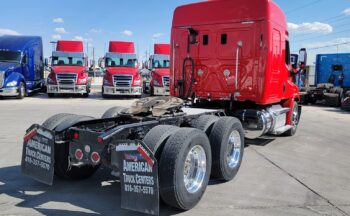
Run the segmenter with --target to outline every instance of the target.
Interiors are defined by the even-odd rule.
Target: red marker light
[[[98,143],[102,143],[104,141],[102,137],[98,137],[97,140]]]
[[[75,132],[73,136],[74,139],[79,139],[79,133],[77,132]]]
[[[83,153],[81,149],[77,149],[75,152],[75,155],[76,159],[81,160],[82,159],[84,154]]]
[[[100,156],[97,152],[93,152],[91,155],[91,158],[92,162],[96,163],[100,162]]]

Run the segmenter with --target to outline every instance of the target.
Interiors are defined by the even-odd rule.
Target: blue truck
[[[28,94],[44,90],[45,86],[44,71],[43,53],[42,40],[40,36],[12,36],[6,35],[0,37],[0,97],[16,97],[20,99],[24,98]]]
[[[324,101],[326,105],[337,107],[341,106],[345,108],[347,107],[346,101],[348,96],[350,93],[350,53],[340,53],[336,54],[317,54],[316,59],[315,86],[307,87],[303,87],[301,94],[305,94],[305,103],[315,103],[318,101]]]

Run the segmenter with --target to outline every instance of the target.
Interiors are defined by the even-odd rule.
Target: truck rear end
[[[135,53],[134,42],[110,41],[109,46],[109,52],[105,56],[105,75],[103,79],[102,93],[103,97],[113,96],[131,96],[142,97],[142,80],[139,71],[137,63],[137,57]]]
[[[152,72],[151,71],[150,91],[151,95],[161,95],[166,96],[164,95],[169,95],[170,91],[170,44],[155,44],[154,47],[154,54],[150,56],[149,63],[149,68]]]
[[[84,96],[84,97],[88,97],[90,92],[90,84],[88,76],[87,62],[88,62],[87,58],[84,53],[83,41],[65,41],[61,40],[57,41],[56,50],[52,53],[51,62],[50,73],[47,80],[47,92],[49,97],[53,97],[56,94],[80,94]]]
[[[179,7],[175,10],[172,28],[171,47],[171,80],[170,89],[171,95],[190,100],[200,106],[220,104],[227,112],[240,118],[246,128],[248,137],[255,138],[265,133],[280,134],[285,132],[294,134],[300,115],[300,108],[297,103],[299,99],[298,87],[290,80],[290,52],[288,34],[285,16],[280,8],[272,1],[238,0],[240,1],[208,1]],[[251,116],[250,121],[243,116]],[[266,124],[260,122],[273,122]]]

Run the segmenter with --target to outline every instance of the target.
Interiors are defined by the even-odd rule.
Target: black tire
[[[127,112],[128,110],[128,108],[118,106],[110,108],[106,111],[105,112],[102,116],[101,118],[113,118],[119,116],[119,114],[123,112]]]
[[[88,98],[89,97],[89,93],[84,93],[83,96],[84,98]]]
[[[211,146],[213,163],[211,173],[214,178],[226,181],[232,180],[236,175],[240,167],[242,161],[244,150],[244,131],[241,122],[237,118],[231,117],[221,117],[214,125],[209,137]],[[232,134],[240,137],[234,140],[233,148],[229,150],[230,152],[236,148],[239,152],[238,157],[236,161],[233,165],[229,166],[228,156],[227,158],[229,147],[229,138]],[[235,144],[238,147],[234,147]]]
[[[26,90],[25,85],[22,81],[19,86],[17,99],[22,99],[24,98],[26,94]]]
[[[192,128],[181,128],[172,135],[165,144],[164,148],[161,155],[159,166],[159,180],[160,194],[163,201],[170,206],[183,210],[188,210],[194,207],[201,199],[206,189],[210,177],[211,159],[211,151],[209,141],[206,135],[200,130]],[[184,171],[185,161],[189,152],[192,148],[199,146],[204,150],[206,160],[204,177],[202,183],[198,189],[193,193],[189,193],[185,186],[184,179]]]
[[[95,173],[99,166],[95,166],[87,165],[79,167],[69,166],[69,146],[68,142],[63,144],[55,144],[55,175],[63,179],[76,180],[84,179],[89,177]],[[91,119],[92,117],[80,116],[73,114],[61,113],[51,117],[44,122],[42,126],[50,130],[56,130],[56,128],[61,127],[68,124],[72,124],[72,119],[75,119],[76,123],[83,120]]]
[[[56,95],[53,93],[47,93],[47,94],[49,98],[52,98]]]
[[[60,124],[73,116],[77,116],[75,114],[61,113],[59,113],[49,118],[45,121],[43,122],[42,127],[47,128],[45,129],[53,130]]]
[[[143,140],[143,141],[149,148],[154,154],[157,159],[159,160],[160,158],[160,154],[165,143],[171,135],[175,133],[176,131],[180,129],[180,128],[175,126],[169,125],[158,125],[150,130],[146,135]]]
[[[214,124],[219,118],[218,116],[212,115],[203,115],[193,121],[192,125],[193,127],[198,129],[206,133],[209,138],[210,134],[210,133],[212,129]]]
[[[298,104],[295,100],[294,102],[293,108],[292,113],[293,111],[292,118],[292,128],[285,132],[284,135],[289,136],[294,136],[296,134],[300,118],[300,115],[298,109]]]
[[[331,94],[327,95],[324,95],[325,100],[325,104],[332,107],[339,107],[341,104],[341,100],[340,95],[336,94],[331,95]]]

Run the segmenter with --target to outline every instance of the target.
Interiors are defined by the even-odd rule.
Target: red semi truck
[[[171,38],[172,47],[171,58],[171,95],[185,99],[191,99],[196,106],[206,106],[219,102],[229,115],[237,116],[242,122],[245,129],[247,138],[256,138],[264,134],[279,134],[286,133],[292,136],[296,130],[301,110],[298,104],[300,98],[298,88],[290,79],[290,51],[287,26],[284,13],[274,2],[266,0],[259,1],[253,0],[239,0],[233,1],[223,0],[221,1],[209,1],[183,6],[176,9],[174,15]]]
[[[137,66],[137,57],[135,53],[134,42],[110,41],[109,46],[109,52],[105,56],[105,75],[103,81],[102,92],[103,98],[112,95],[117,95],[134,96],[141,97],[142,93],[142,82],[138,67]]]
[[[171,56],[170,94],[177,97],[165,96],[144,98],[134,103],[130,109],[119,107],[110,108],[99,118],[90,117],[64,113],[53,116],[40,125],[36,124],[31,126],[24,137],[22,163],[22,173],[47,184],[52,184],[54,174],[67,179],[81,179],[91,176],[101,163],[110,168],[113,175],[120,177],[121,191],[121,207],[154,215],[159,214],[159,200],[162,199],[167,205],[184,210],[192,209],[201,199],[211,178],[229,181],[233,179],[239,171],[244,151],[244,137],[256,138],[264,134],[280,134],[295,135],[301,111],[298,105],[299,97],[298,88],[290,79],[290,60],[288,34],[285,17],[281,9],[272,0],[217,0],[191,4],[179,7],[174,12],[171,40],[172,47]],[[213,107],[220,109],[207,109]]]
[[[47,92],[49,97],[53,97],[56,94],[81,94],[85,97],[88,97],[90,92],[90,85],[88,77],[87,58],[84,53],[83,41],[70,41],[60,40],[57,41],[56,50],[52,53],[51,62],[51,71],[47,79]]]
[[[150,56],[149,63],[149,68],[151,72],[150,91],[151,95],[160,95],[164,96],[165,95],[169,95],[170,63],[170,44],[155,44],[154,47],[154,54]]]

